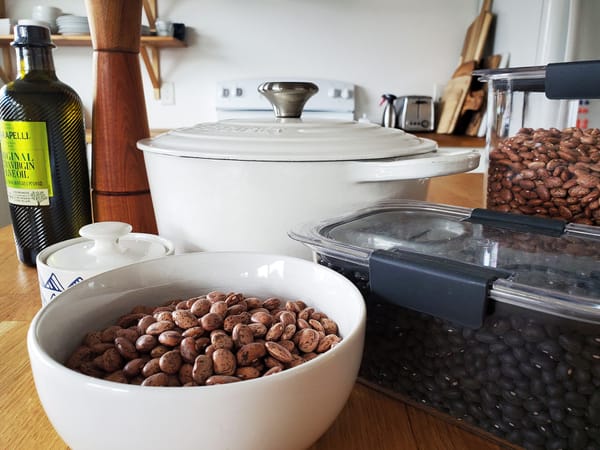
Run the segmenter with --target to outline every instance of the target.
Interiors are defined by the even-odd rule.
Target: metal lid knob
[[[258,87],[258,91],[268,99],[272,106],[275,114],[277,118],[300,118],[303,111],[304,106],[311,96],[318,92],[318,86],[313,83],[307,82],[265,82]]]

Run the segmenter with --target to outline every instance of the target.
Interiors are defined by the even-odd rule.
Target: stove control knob
[[[328,96],[332,98],[339,98],[341,95],[341,90],[338,88],[330,88],[328,91]]]
[[[220,96],[224,98],[225,98],[229,97],[230,93],[230,90],[228,88],[224,87],[222,87],[220,92]]]
[[[341,90],[341,97],[345,99],[351,99],[353,96],[353,91],[354,90],[345,88]]]

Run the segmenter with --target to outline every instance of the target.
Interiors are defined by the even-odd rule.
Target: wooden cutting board
[[[453,133],[459,118],[470,88],[472,80],[471,74],[482,56],[493,18],[491,7],[492,0],[484,0],[479,14],[467,29],[463,46],[459,60],[459,64],[451,79],[444,89],[440,104],[440,114],[436,132],[440,134],[449,134]]]

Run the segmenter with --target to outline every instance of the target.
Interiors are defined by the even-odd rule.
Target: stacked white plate
[[[89,34],[90,32],[89,25],[87,17],[83,16],[67,15],[61,15],[56,20],[58,27],[58,33],[65,35],[74,35]]]

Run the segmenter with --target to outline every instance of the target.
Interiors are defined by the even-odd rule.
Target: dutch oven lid
[[[43,257],[43,262],[50,267],[66,270],[107,270],[148,259],[152,259],[173,253],[174,248],[172,243],[156,235],[141,233],[131,233],[132,227],[127,223],[107,221],[90,224],[81,228],[79,232],[82,237],[73,239],[48,248],[48,255]]]
[[[290,232],[290,237],[311,247],[321,257],[321,262],[351,274],[363,271],[368,274],[370,289],[383,297],[390,296],[392,302],[453,321],[477,327],[485,315],[489,299],[512,305],[587,322],[600,323],[600,228],[537,217],[503,213],[481,209],[472,209],[408,200],[381,203],[345,216],[301,226]]]
[[[261,84],[258,89],[272,104],[276,116],[275,120],[234,119],[200,124],[187,128],[176,129],[153,138],[143,139],[137,143],[139,150],[175,156],[201,158],[264,161],[333,161],[377,159],[419,155],[435,151],[438,147],[435,141],[418,137],[394,128],[385,128],[375,124],[350,121],[310,120],[300,118],[304,104],[319,88],[312,83],[296,82],[270,82]]]

